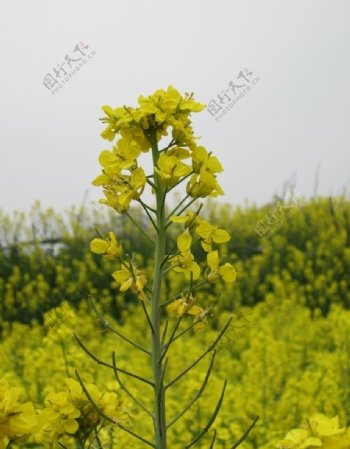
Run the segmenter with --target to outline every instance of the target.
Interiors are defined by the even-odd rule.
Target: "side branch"
[[[144,406],[142,402],[137,399],[130,391],[121,380],[119,376],[118,371],[116,364],[116,359],[114,351],[112,355],[114,374],[115,372],[115,377],[120,387],[134,402],[154,420],[154,415]]]
[[[191,447],[205,435],[211,427],[215,420],[221,407],[225,393],[226,388],[227,384],[227,380],[225,380],[224,383],[219,399],[213,413],[210,418],[207,424],[206,425],[191,442],[184,446],[184,449],[188,449]]]
[[[194,397],[186,406],[167,426],[167,428],[169,428],[183,416],[192,406],[202,395],[206,387],[211,374],[216,354],[216,350],[214,350],[213,355],[211,359],[210,364],[205,377],[201,386]]]
[[[106,362],[98,358],[90,351],[89,351],[76,334],[74,332],[74,336],[77,341],[79,345],[87,354],[92,359],[98,364],[109,368],[113,370],[114,370],[114,367]],[[154,386],[153,382],[149,381],[149,380],[121,368],[117,368],[117,372],[118,371],[136,379],[137,379],[153,387]]]
[[[170,387],[176,382],[180,379],[186,374],[204,358],[208,353],[214,349],[221,339],[229,326],[233,318],[231,316],[217,337],[209,346],[205,352],[201,355],[190,365],[181,373],[166,385],[166,389]]]
[[[99,320],[100,320],[102,326],[106,329],[110,331],[115,334],[128,343],[136,348],[150,356],[152,354],[148,350],[144,348],[140,345],[118,331],[111,327],[111,326],[107,320],[99,313],[91,297],[87,298],[89,299],[90,304]]]
[[[230,449],[235,449],[244,441],[251,431],[255,425],[259,418],[257,415],[251,424],[246,430],[243,434],[237,441],[237,442],[233,444]]]
[[[213,449],[215,444],[217,433],[216,429],[215,428],[213,436],[209,449]]]
[[[175,335],[178,328],[182,320],[182,314],[177,320],[177,321],[174,327],[168,342],[167,343],[164,348],[160,358],[159,363],[161,363],[165,356],[171,344],[174,340]]]

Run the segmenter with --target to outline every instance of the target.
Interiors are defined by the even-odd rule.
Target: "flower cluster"
[[[103,258],[111,260],[119,259],[122,268],[113,272],[112,276],[120,285],[120,291],[123,292],[129,289],[137,294],[140,300],[145,300],[146,298],[144,288],[147,282],[147,277],[142,271],[137,268],[135,264],[129,261],[123,261],[120,257],[122,253],[122,245],[118,242],[117,238],[113,232],[109,232],[108,237],[103,238],[101,237],[93,239],[90,243],[90,250],[94,253],[102,256]]]
[[[323,414],[318,413],[308,418],[305,428],[294,429],[287,433],[284,439],[278,443],[277,447],[280,449],[305,449],[309,448],[338,449],[348,449],[350,446],[350,429],[342,428],[339,427],[339,420],[338,416],[331,418],[329,418]]]
[[[213,283],[221,280],[227,283],[233,283],[237,276],[235,268],[229,263],[222,265],[219,264],[219,252],[213,249],[213,244],[220,244],[227,243],[231,238],[228,232],[216,225],[211,224],[196,213],[189,211],[185,216],[172,216],[170,220],[174,223],[183,224],[185,229],[177,238],[177,253],[169,257],[170,263],[174,272],[183,273],[186,279],[191,282],[191,291],[193,281],[199,279],[201,273],[201,269],[199,265],[195,260],[194,256],[191,250],[193,239],[192,234],[196,235],[201,243],[201,247],[207,254],[207,269],[205,275],[206,282]],[[175,300],[167,306],[168,313],[174,313],[180,316],[186,314],[194,316],[195,324],[195,330],[201,329],[207,322],[207,316],[203,308],[195,304],[196,299],[191,294],[187,295],[182,293],[180,298]]]
[[[192,237],[190,233],[192,231],[198,236],[202,247],[207,254],[207,263],[209,270],[207,274],[207,280],[212,283],[221,280],[227,283],[231,283],[235,281],[237,276],[235,268],[231,264],[227,263],[221,266],[219,264],[219,254],[217,250],[213,250],[213,244],[220,244],[227,243],[231,238],[228,232],[216,225],[211,224],[206,220],[200,217],[196,214],[192,212],[188,212],[185,216],[171,216],[171,222],[178,223],[185,225],[185,231],[178,237],[177,242],[178,254],[171,258],[170,261],[175,272],[183,272],[186,278],[195,280],[199,278],[200,274],[200,267],[194,260],[193,254],[191,253]]]
[[[167,313],[175,313],[179,318],[186,314],[194,317],[194,330],[198,331],[204,327],[208,322],[205,310],[201,307],[195,304],[197,300],[191,295],[186,296],[182,293],[180,298],[175,300],[167,306]]]
[[[197,280],[200,275],[200,268],[198,264],[194,259],[194,257],[191,251],[192,237],[187,230],[178,236],[177,241],[178,254],[170,258],[171,266],[172,264],[174,272],[184,273],[186,280]]]
[[[20,400],[22,391],[19,387],[10,387],[6,379],[0,378],[0,449],[4,449],[12,442],[18,442],[27,439],[36,429],[39,423],[38,418],[35,412],[33,404],[30,402],[23,402]]]
[[[222,171],[222,167],[217,158],[213,156],[202,146],[197,146],[189,117],[191,113],[202,111],[205,106],[193,100],[193,94],[182,95],[170,85],[167,90],[158,90],[148,97],[140,96],[138,100],[139,106],[135,108],[127,107],[112,108],[104,105],[103,110],[106,115],[102,120],[108,126],[101,134],[103,138],[112,141],[119,135],[119,139],[111,150],[103,150],[100,155],[99,160],[103,172],[92,181],[95,186],[103,186],[104,197],[101,202],[113,208],[119,213],[124,213],[128,210],[132,200],[139,201],[148,180],[143,168],[139,166],[138,159],[141,154],[150,150],[154,141],[158,142],[164,137],[168,136],[171,128],[171,141],[159,156],[155,169],[163,186],[167,188],[171,188],[184,179],[190,176],[186,189],[189,196],[194,198],[220,195],[224,194],[216,179],[216,174]],[[184,162],[191,159],[190,163]]]
[[[93,253],[102,255],[104,258],[112,260],[116,258],[121,254],[122,250],[122,246],[118,243],[115,235],[113,232],[109,232],[109,236],[105,238],[96,238],[91,241],[90,245],[90,249]]]
[[[102,427],[111,423],[105,421],[93,406],[90,400],[85,394],[77,381],[68,377],[65,381],[68,389],[56,393],[54,392],[48,394],[45,400],[45,408],[42,413],[45,418],[45,424],[38,436],[38,440],[51,441],[60,441],[73,436],[82,441],[84,441],[93,436],[93,432],[98,426]],[[101,393],[95,384],[89,384],[85,386],[90,397],[99,410],[116,422],[123,422],[129,417],[125,407],[114,392]]]
[[[147,280],[146,275],[140,270],[132,263],[123,263],[121,270],[117,270],[112,273],[113,278],[120,284],[120,291],[125,291],[130,289],[137,294],[140,300],[145,300],[146,296],[144,290]]]

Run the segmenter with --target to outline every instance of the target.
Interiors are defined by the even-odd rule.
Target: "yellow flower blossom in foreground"
[[[202,171],[208,172],[213,174],[222,172],[223,168],[221,164],[218,159],[214,156],[209,154],[206,149],[202,146],[195,146],[192,151],[192,159],[193,169],[195,173],[199,173]]]
[[[186,231],[178,236],[177,241],[177,245],[179,252],[179,254],[171,258],[171,263],[173,266],[173,270],[176,272],[184,273],[186,279],[190,280],[191,278],[194,280],[198,279],[200,275],[200,268],[197,262],[195,262],[194,257],[190,250],[192,242],[192,238],[190,234]]]
[[[310,436],[308,432],[304,429],[294,429],[288,432],[284,440],[280,441],[278,444],[278,449],[305,449],[311,447],[319,447],[323,445],[320,439]]]
[[[195,321],[194,329],[199,330],[203,328],[208,322],[206,317],[202,315],[205,313],[203,308],[195,304],[196,300],[192,295],[187,295],[181,294],[180,298],[175,300],[167,306],[167,312],[171,314],[176,314],[179,318],[186,314],[194,317],[194,323]]]
[[[47,424],[44,429],[44,432],[50,433],[53,439],[58,439],[66,434],[74,435],[78,430],[79,426],[77,419],[82,415],[80,411],[72,402],[68,392],[60,392],[58,393],[51,393],[46,397],[45,404],[47,408],[46,413]]]
[[[6,438],[10,441],[25,440],[31,433],[35,431],[38,425],[38,420],[32,402],[21,403],[20,398],[23,391],[19,388],[10,386],[6,379],[0,379],[0,448],[1,446],[1,441]]]
[[[144,189],[146,182],[146,177],[143,169],[139,167],[130,172],[130,174],[119,174],[113,177],[110,177],[106,175],[101,175],[94,180],[94,185],[103,185],[105,198],[100,200],[100,203],[104,204],[113,208],[120,213],[125,213],[128,209],[131,201],[139,199]]]
[[[163,185],[167,187],[171,187],[175,185],[181,178],[187,176],[192,171],[191,167],[183,162],[175,156],[173,156],[163,153],[159,156],[158,163],[158,167],[155,167],[155,171],[157,172],[160,178]]]
[[[115,108],[106,105],[102,108],[105,114],[102,122],[106,123],[107,127],[101,134],[103,138],[112,142],[119,133],[119,139],[111,150],[105,150],[101,152],[99,159],[103,171],[92,181],[93,185],[103,187],[104,198],[100,202],[115,209],[119,213],[123,214],[127,211],[132,200],[139,200],[144,190],[147,179],[143,169],[138,166],[138,159],[141,153],[149,151],[154,135],[158,142],[162,137],[167,136],[171,126],[172,144],[160,154],[155,171],[159,176],[161,184],[169,188],[175,186],[180,180],[198,169],[197,176],[190,181],[187,186],[189,194],[194,197],[216,196],[222,192],[216,181],[214,174],[222,170],[221,164],[202,147],[196,148],[194,135],[189,116],[193,112],[200,112],[206,106],[194,101],[193,94],[182,95],[170,85],[167,90],[159,89],[148,97],[140,96],[138,100],[138,107],[134,108],[126,106]],[[185,164],[182,159],[192,158],[192,164]]]
[[[339,428],[339,420],[338,416],[332,417],[334,418],[329,418],[323,414],[319,413],[310,417],[308,421],[310,427],[313,434],[320,437],[324,437],[338,435],[344,433],[345,428]]]
[[[210,251],[207,256],[207,261],[208,265],[211,270],[207,277],[209,282],[215,282],[220,279],[227,283],[232,283],[236,280],[237,274],[235,268],[231,264],[227,263],[221,266],[219,264],[219,258],[218,251]]]
[[[330,419],[322,413],[317,413],[307,419],[307,426],[303,429],[294,429],[287,433],[286,437],[276,445],[280,449],[294,449],[315,448],[320,447],[324,449],[350,449],[350,431],[344,427],[340,428],[338,415]]]
[[[192,296],[188,297],[183,294],[179,299],[175,300],[167,306],[168,313],[175,313],[179,318],[185,314],[196,316],[200,315],[203,311],[203,309],[195,304],[195,298]]]
[[[212,196],[210,197],[215,197],[219,195],[223,195],[224,193],[222,189],[218,183],[216,178],[211,172],[202,171],[198,174],[196,173],[191,176],[190,180],[187,185],[186,190],[189,195],[194,198],[205,197]]]
[[[113,260],[121,254],[122,248],[121,244],[119,244],[114,233],[109,231],[109,235],[106,239],[101,238],[97,238],[93,239],[90,243],[90,249],[93,253],[101,255],[107,259]]]
[[[120,291],[125,291],[130,289],[137,294],[140,300],[145,300],[146,296],[144,292],[144,288],[147,282],[146,276],[141,270],[137,269],[134,265],[127,266],[124,263],[121,270],[117,270],[112,273],[112,277],[120,284]]]
[[[45,403],[46,407],[43,412],[46,422],[41,432],[38,436],[38,441],[58,441],[67,436],[80,435],[88,436],[98,425],[101,426],[107,425],[95,409],[83,391],[81,385],[74,379],[69,378],[65,379],[67,390],[55,393],[50,393],[46,396]],[[123,403],[119,401],[117,395],[111,392],[101,393],[95,384],[87,384],[86,388],[90,396],[99,409],[103,411],[103,413],[117,421],[126,419],[127,413]]]
[[[185,228],[194,229],[197,234],[201,239],[201,244],[203,248],[206,252],[212,251],[212,243],[222,244],[228,242],[231,238],[228,232],[222,229],[218,226],[210,224],[210,223],[196,214],[190,211],[186,215],[182,216],[173,216],[170,218],[173,223],[184,224]]]
[[[170,217],[170,218],[173,223],[184,224],[185,228],[187,228],[191,229],[197,225],[200,219],[196,214],[191,211],[190,211],[185,214],[187,215],[179,216],[174,216]]]
[[[101,134],[102,137],[110,141],[114,140],[117,133],[121,133],[125,130],[135,127],[147,130],[151,126],[158,127],[161,135],[168,126],[174,126],[175,130],[181,130],[181,124],[183,127],[189,115],[193,112],[200,112],[206,106],[193,100],[193,96],[186,94],[184,98],[180,94],[174,87],[169,86],[167,90],[160,89],[156,91],[151,95],[147,97],[143,96],[139,96],[138,100],[139,108],[124,107],[114,108],[106,105],[102,108],[106,115],[102,120],[108,126]]]
[[[222,244],[228,242],[231,238],[228,232],[222,229],[218,226],[213,225],[201,218],[198,225],[195,229],[195,232],[201,237],[202,241],[201,243],[203,248],[207,252],[212,252],[212,243]]]

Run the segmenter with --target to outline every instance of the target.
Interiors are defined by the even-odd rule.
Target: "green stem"
[[[83,443],[79,440],[81,439],[76,439],[76,449],[84,449]]]
[[[151,318],[153,326],[152,343],[152,364],[154,384],[155,430],[155,445],[156,449],[167,449],[165,401],[164,374],[164,366],[161,359],[162,349],[160,323],[162,276],[163,261],[165,257],[166,237],[165,222],[166,222],[164,205],[166,192],[160,181],[158,174],[154,171],[154,177],[156,201],[156,216],[157,232],[155,244],[154,282],[153,287]],[[154,129],[150,136],[152,148],[153,166],[157,165],[159,154],[158,144]]]

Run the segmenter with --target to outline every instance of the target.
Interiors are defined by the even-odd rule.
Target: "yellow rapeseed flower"
[[[123,264],[122,268],[113,272],[112,277],[120,284],[120,291],[126,291],[130,289],[135,292],[140,300],[145,300],[146,296],[144,292],[144,288],[147,282],[146,275],[134,265],[132,264],[129,265]]]
[[[200,268],[198,264],[194,259],[194,257],[190,250],[192,242],[192,237],[187,230],[178,236],[177,241],[177,245],[179,254],[171,258],[171,263],[173,266],[173,270],[176,272],[184,273],[186,279],[190,280],[191,278],[194,280],[198,279],[200,275]]]
[[[222,229],[218,226],[213,225],[203,219],[199,219],[197,222],[198,224],[195,229],[195,231],[201,238],[201,242],[203,249],[207,252],[212,251],[212,243],[222,244],[228,242],[231,238],[228,232]]]
[[[97,238],[93,239],[90,243],[90,249],[93,253],[101,255],[105,258],[112,260],[116,258],[121,254],[122,250],[122,246],[118,242],[114,233],[109,231],[109,235],[106,239],[101,238]]]
[[[162,153],[159,157],[157,165],[154,169],[159,176],[162,184],[167,187],[171,187],[175,185],[181,178],[187,176],[192,170],[192,168],[177,157],[170,155],[167,153]]]
[[[236,270],[231,264],[227,263],[221,266],[219,264],[219,258],[218,251],[212,251],[207,254],[207,262],[210,269],[211,270],[207,277],[209,282],[215,282],[220,279],[227,283],[232,283],[236,280],[237,274]]]

